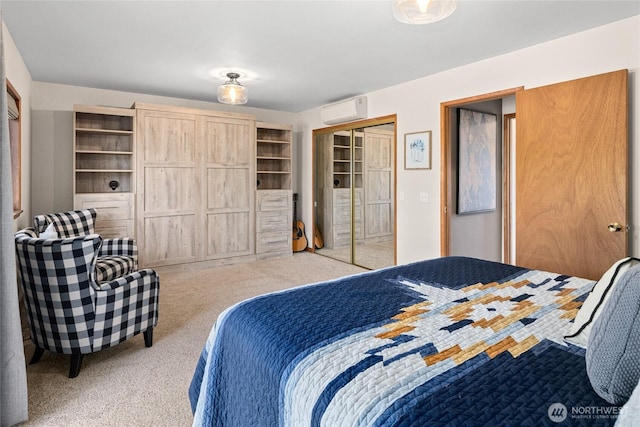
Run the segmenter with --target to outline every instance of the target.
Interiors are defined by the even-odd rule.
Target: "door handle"
[[[610,223],[608,226],[608,230],[611,232],[620,232],[622,229],[622,225],[616,222],[614,223]]]

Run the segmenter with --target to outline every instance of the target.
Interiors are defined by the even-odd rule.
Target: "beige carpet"
[[[40,362],[27,368],[29,395],[29,420],[21,426],[189,426],[193,422],[188,396],[188,389],[201,349],[218,314],[227,307],[239,301],[260,294],[364,271],[360,268],[321,256],[303,252],[287,258],[183,272],[163,272],[160,276],[161,282],[159,316],[159,324],[154,330],[154,345],[145,349],[142,334],[112,348],[85,357],[78,378],[68,379],[69,357],[45,352]],[[25,355],[29,361],[33,351],[33,345],[28,341],[25,345]]]

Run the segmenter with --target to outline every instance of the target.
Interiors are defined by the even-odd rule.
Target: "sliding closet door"
[[[314,132],[315,187],[315,228],[323,236],[324,246],[315,248],[316,253],[372,269],[395,265],[395,143],[394,120],[387,117],[328,129]]]
[[[198,172],[199,154],[196,137],[196,119],[194,115],[161,111],[137,110],[137,117],[137,201],[137,238],[139,245],[140,266],[158,266],[197,261],[200,257],[199,239],[200,209],[200,177]]]
[[[593,279],[597,279],[617,260],[628,254],[627,214],[628,159],[627,70],[516,92],[517,127],[516,176],[516,263],[523,266]]]
[[[254,148],[255,122],[251,120],[200,116],[198,120],[199,141],[203,144],[202,169],[201,179],[203,183],[201,197],[205,204],[202,231],[204,237],[205,259],[216,259],[253,254],[255,237],[254,219],[255,159]]]

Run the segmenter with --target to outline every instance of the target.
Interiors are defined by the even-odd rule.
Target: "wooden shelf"
[[[126,170],[120,169],[76,169],[77,174],[78,173],[103,173],[108,172],[127,173],[131,173],[134,171],[131,169]]]
[[[259,143],[276,144],[288,144],[292,143],[290,141],[276,140],[261,139],[257,139],[258,144]]]
[[[132,135],[134,131],[130,130],[105,129],[91,128],[75,128],[77,133],[99,134],[112,135]]]
[[[112,181],[118,181],[117,193],[133,193],[134,171],[135,111],[130,109],[110,107],[84,106],[77,105],[74,108],[74,194],[96,194],[99,200],[99,194],[110,194],[111,190],[108,184]],[[88,203],[85,199],[81,199],[84,204]]]
[[[292,146],[292,127],[289,125],[283,125],[258,122],[256,125],[256,147],[257,173],[256,186],[257,190],[291,190],[291,174],[292,166],[291,162]]]
[[[100,154],[109,155],[133,155],[133,152],[129,151],[117,151],[97,150],[76,150],[76,154],[95,154],[102,155]]]

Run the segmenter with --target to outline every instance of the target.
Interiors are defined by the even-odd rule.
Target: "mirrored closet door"
[[[395,155],[396,149],[395,116],[321,129],[314,131],[314,166],[315,170],[314,195],[314,244],[316,253],[367,268],[374,269],[395,265]]]

